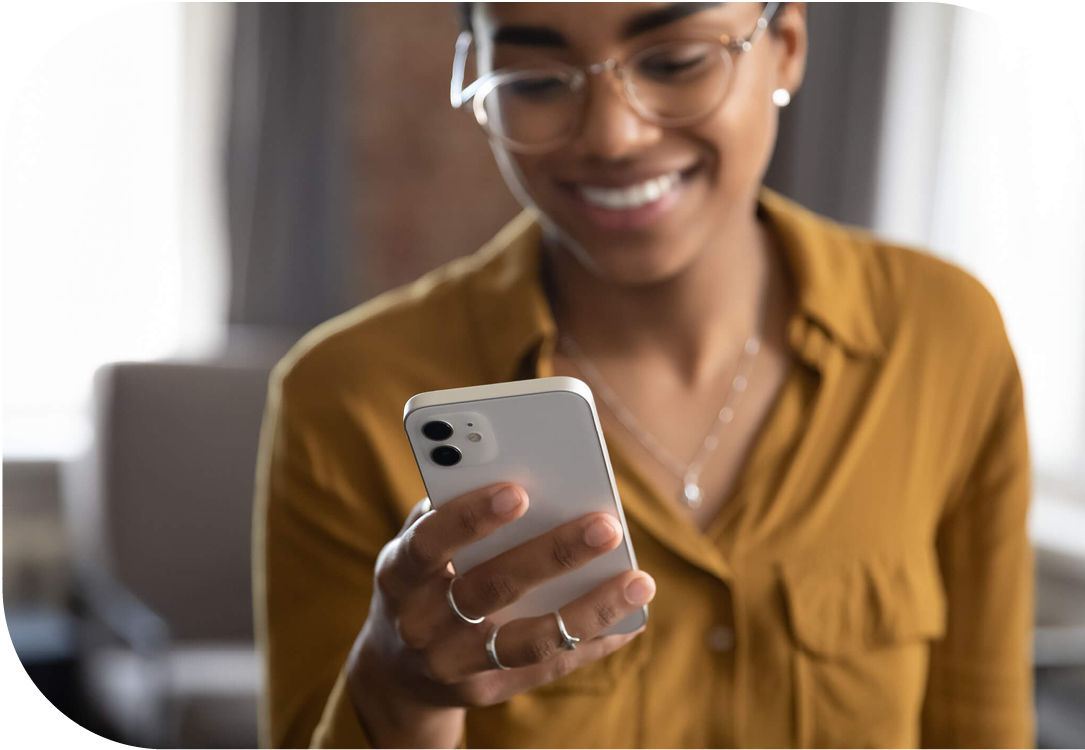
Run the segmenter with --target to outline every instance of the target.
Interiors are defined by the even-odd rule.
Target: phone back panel
[[[537,616],[552,612],[610,578],[637,566],[590,390],[583,382],[573,378],[555,377],[419,394],[408,403],[404,422],[430,501],[437,507],[469,491],[498,482],[513,481],[526,488],[530,505],[525,515],[456,555],[452,563],[460,574],[499,554],[589,512],[605,511],[618,519],[624,531],[623,543],[614,550],[569,573],[544,583],[504,610],[487,618],[498,624],[521,617]],[[436,463],[430,453],[439,445],[453,445],[464,456],[458,464],[447,468]],[[423,425],[436,419],[452,425],[453,433],[447,440],[434,441],[422,434]],[[633,613],[610,629],[610,633],[628,633],[645,624],[647,609]],[[430,404],[411,408],[417,398]],[[516,393],[517,388],[530,388],[538,392]]]

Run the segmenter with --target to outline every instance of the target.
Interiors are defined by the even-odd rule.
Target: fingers
[[[630,571],[607,582],[560,609],[567,630],[572,637],[582,639],[576,650],[585,642],[599,635],[631,613],[647,604],[655,595],[655,584],[652,578],[642,571]],[[529,666],[547,661],[561,653],[563,640],[555,617],[551,614],[533,618],[526,618],[508,623],[500,630],[494,646],[502,664],[509,667]]]
[[[390,553],[380,564],[378,572],[378,583],[387,589],[395,590],[415,587],[421,580],[442,570],[459,550],[491,534],[502,526],[523,515],[528,505],[526,493],[515,484],[502,483],[467,493],[428,513],[423,513],[392,542]]]
[[[425,497],[415,505],[410,512],[401,528],[400,535],[416,522],[421,517],[432,510],[432,504],[428,497]]]
[[[574,651],[561,651],[558,656],[548,661],[501,673],[506,679],[496,703],[530,689],[552,682],[579,668],[613,653],[643,633],[645,628],[643,627],[629,634],[607,636],[579,643]],[[504,636],[502,631],[498,636]]]
[[[626,636],[615,636],[592,640],[631,613],[651,601],[655,593],[655,581],[643,571],[629,571],[611,579],[561,608],[560,612],[570,636],[581,639],[575,650],[568,653],[562,649],[563,640],[554,614],[511,621],[501,627],[494,645],[501,663],[509,668],[538,667],[558,659],[562,663],[550,665],[552,680],[560,676],[562,670],[579,666],[603,648],[599,643]],[[475,630],[457,633],[443,651],[445,660],[434,666],[449,680],[463,679],[473,673],[493,669],[484,650],[485,635]],[[539,668],[533,675],[547,674],[545,668]]]
[[[503,553],[480,565],[463,575],[456,588],[456,602],[463,610],[477,616],[489,615],[516,601],[527,592],[545,581],[569,572],[610,551],[620,544],[622,532],[620,524],[613,516],[601,512],[587,515],[558,527],[551,531]]]

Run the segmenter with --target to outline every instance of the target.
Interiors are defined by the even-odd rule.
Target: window
[[[30,52],[35,59],[4,105],[8,118],[2,152],[3,336],[4,457],[58,458],[79,450],[90,436],[88,408],[92,373],[100,364],[117,360],[141,360],[199,351],[213,345],[222,331],[225,258],[215,193],[218,102],[221,88],[229,6],[143,4],[107,11]],[[19,12],[31,18],[37,12],[30,8]]]
[[[1076,69],[1067,68],[1060,54],[1062,44],[1029,41],[1017,17],[1011,21],[948,5],[900,4],[895,11],[877,229],[889,236],[927,248],[970,271],[986,285],[998,302],[1022,372],[1036,489],[1030,525],[1038,543],[1085,556],[1085,185],[1085,137],[1072,97]]]

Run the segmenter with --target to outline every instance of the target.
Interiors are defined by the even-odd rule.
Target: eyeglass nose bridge
[[[586,83],[587,75],[595,75],[604,73],[609,70],[614,71],[614,84],[615,90],[621,93],[628,99],[634,88],[631,80],[627,79],[623,65],[617,60],[612,57],[604,61],[590,65],[585,66],[581,69],[585,74],[581,79],[581,84]]]
[[[615,70],[615,75],[620,78],[622,74],[621,68],[615,59],[610,58],[602,62],[586,66],[585,71],[591,75],[602,73],[608,70]]]

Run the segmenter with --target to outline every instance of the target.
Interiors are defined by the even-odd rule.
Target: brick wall
[[[456,5],[447,3],[369,3],[354,5],[352,45],[355,98],[351,107],[356,201],[352,227],[358,240],[360,287],[372,295],[407,282],[450,259],[473,252],[519,210],[500,177],[485,139],[470,113],[451,109],[448,96],[455,42],[459,27]],[[468,79],[474,74],[473,65],[468,67]]]

